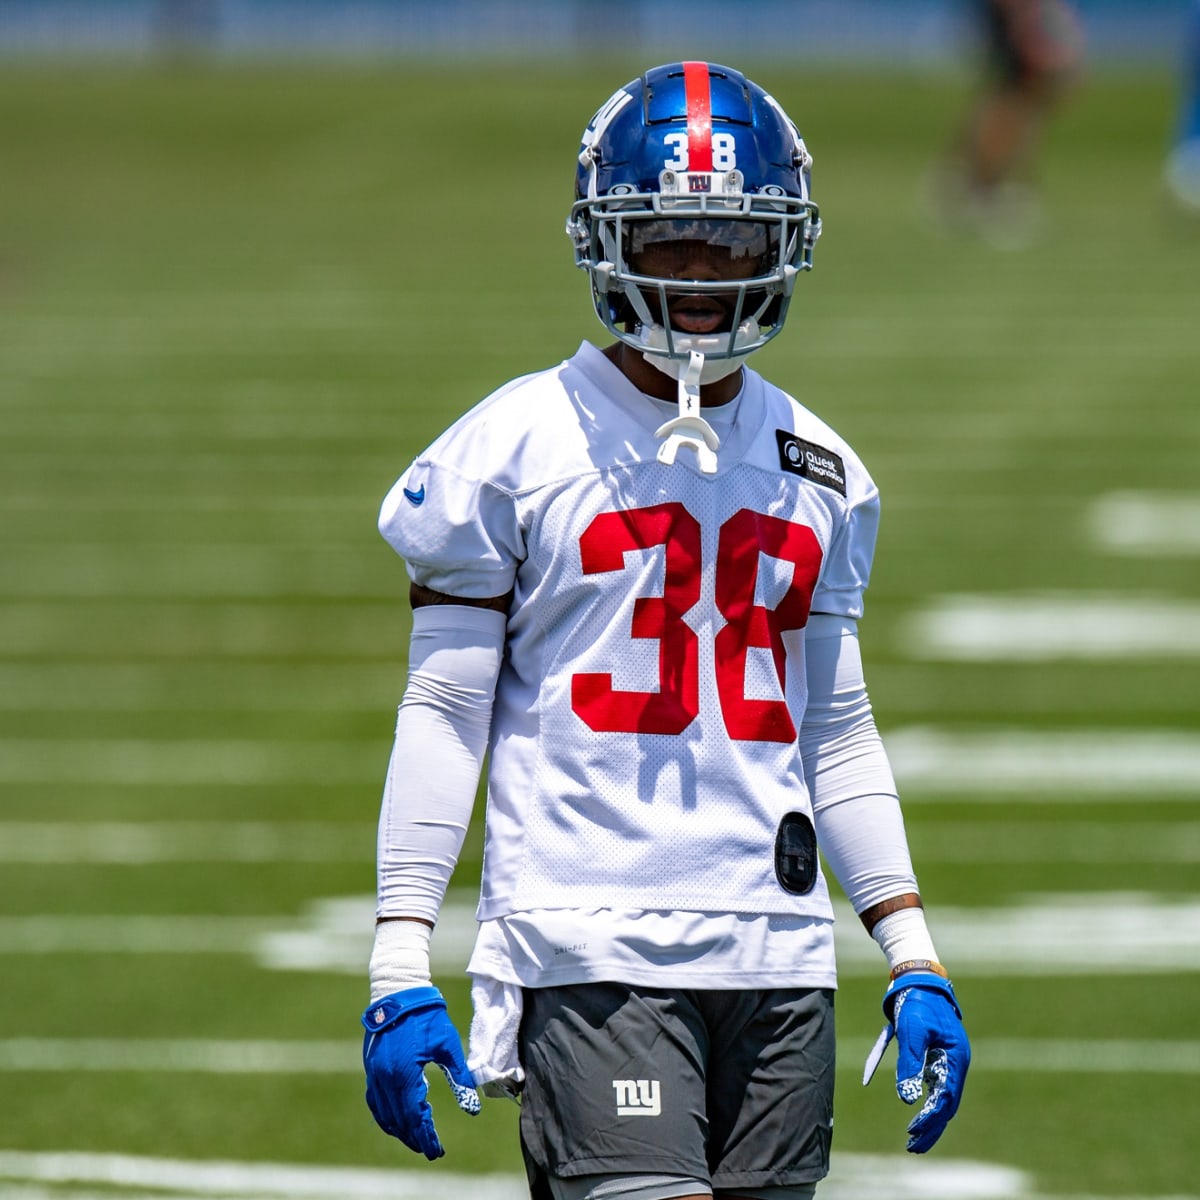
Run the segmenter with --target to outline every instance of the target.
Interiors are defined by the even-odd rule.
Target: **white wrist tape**
[[[375,939],[369,965],[370,999],[373,1003],[394,992],[408,988],[430,985],[430,926],[418,920],[394,919],[376,924]]]
[[[920,907],[902,909],[883,918],[872,928],[872,935],[882,949],[887,960],[889,971],[894,970],[898,964],[915,960],[937,961],[938,957],[926,924],[924,912]]]

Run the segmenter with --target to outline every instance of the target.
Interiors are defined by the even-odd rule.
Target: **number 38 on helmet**
[[[707,379],[727,374],[781,330],[798,273],[811,268],[813,247],[820,233],[819,209],[810,196],[811,157],[797,129],[774,98],[736,70],[705,62],[682,62],[653,68],[618,91],[598,110],[583,135],[576,176],[576,199],[567,222],[578,266],[589,271],[596,313],[611,333],[674,377],[695,350],[705,355]]]

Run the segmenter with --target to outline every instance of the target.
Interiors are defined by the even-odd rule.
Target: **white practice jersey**
[[[379,526],[419,584],[465,598],[511,595],[505,655],[493,710],[480,920],[537,910],[674,910],[832,920],[828,890],[822,876],[805,895],[786,890],[776,875],[776,838],[786,813],[812,814],[795,735],[806,709],[803,629],[811,611],[859,618],[877,536],[878,494],[859,459],[825,423],[749,368],[721,442],[716,474],[704,474],[686,447],[672,466],[659,463],[656,430],[677,408],[646,397],[597,349],[586,342],[573,357],[553,369],[512,382],[467,413],[410,466],[385,499]]]

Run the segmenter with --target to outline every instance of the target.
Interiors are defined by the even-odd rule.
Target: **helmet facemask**
[[[648,361],[675,379],[694,351],[705,355],[705,368],[701,382],[710,382],[737,369],[745,357],[769,341],[782,326],[798,272],[811,268],[812,246],[820,229],[816,204],[782,193],[750,196],[740,192],[740,172],[729,172],[719,195],[676,195],[672,171],[663,171],[659,193],[643,193],[617,187],[608,196],[582,199],[573,206],[568,226],[575,242],[577,264],[590,272],[596,312],[614,337],[642,351]],[[705,306],[715,314],[718,305],[724,314],[718,325],[700,319]],[[690,297],[698,297],[690,318],[670,319],[686,309]]]

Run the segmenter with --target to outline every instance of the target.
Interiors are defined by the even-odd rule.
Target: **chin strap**
[[[703,353],[692,350],[686,365],[681,364],[678,382],[679,416],[667,421],[656,430],[656,437],[666,439],[658,452],[658,460],[667,465],[673,465],[681,445],[695,450],[701,472],[715,475],[717,468],[717,450],[720,444],[718,435],[701,415],[700,382],[705,360]]]

